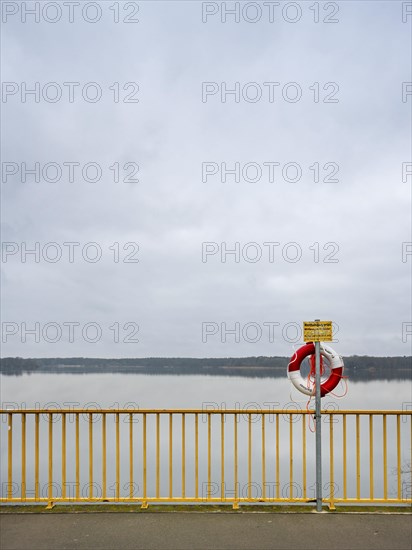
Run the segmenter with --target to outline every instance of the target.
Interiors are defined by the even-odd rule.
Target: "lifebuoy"
[[[315,387],[308,387],[307,381],[305,381],[300,372],[300,368],[303,360],[307,357],[315,354],[315,343],[309,342],[297,350],[291,359],[287,370],[289,379],[296,388],[303,393],[310,396],[315,395]],[[323,397],[334,389],[338,384],[342,377],[344,366],[342,357],[338,354],[330,347],[320,343],[320,354],[328,360],[331,371],[329,378],[321,383],[321,397]]]

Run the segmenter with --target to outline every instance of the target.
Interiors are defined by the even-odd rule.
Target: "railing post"
[[[316,432],[316,512],[322,512],[322,450],[321,427],[321,398],[320,375],[320,342],[316,341],[315,344],[315,410]]]

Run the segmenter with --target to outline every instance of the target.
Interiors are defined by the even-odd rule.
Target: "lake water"
[[[211,376],[120,374],[29,374],[1,377],[1,392],[2,408],[69,408],[208,409],[215,408],[238,409],[306,409],[307,398],[295,390],[286,378],[258,378]],[[302,432],[305,423],[307,454],[307,497],[314,497],[314,448],[315,434],[311,432],[308,416],[294,416],[291,430],[289,414],[280,416],[279,437],[279,466],[276,472],[276,423],[273,414],[265,418],[265,466],[266,494],[285,496],[301,496],[303,491]],[[370,381],[348,381],[348,394],[340,399],[330,395],[323,399],[323,408],[344,409],[412,409],[411,380]],[[262,442],[261,415],[254,417],[251,429],[252,461],[248,461],[248,417],[238,417],[238,471],[239,493],[250,491],[257,498],[262,490]],[[173,418],[172,436],[173,442],[173,494],[193,495],[195,474],[194,416],[187,414],[185,420],[185,484],[182,483],[182,414]],[[170,428],[168,415],[162,415],[159,421],[159,450],[160,494],[167,496],[169,489],[169,462]],[[226,496],[231,496],[234,481],[234,418],[227,415],[224,428],[224,489]],[[221,493],[222,453],[220,436],[221,418],[217,416],[211,419],[212,448],[210,452],[212,492]],[[360,424],[361,497],[367,497],[370,491],[369,418],[362,416]],[[388,497],[395,497],[398,490],[396,431],[396,419],[388,416]],[[156,480],[156,418],[152,414],[147,420],[147,494],[154,497]],[[356,456],[355,417],[347,417],[347,495],[356,497]],[[400,424],[401,438],[402,496],[410,492],[411,422],[404,417]],[[133,496],[141,496],[143,488],[142,467],[142,418],[139,414],[133,421],[134,459]],[[373,424],[374,446],[374,497],[383,496],[382,439],[382,417],[376,417]],[[120,496],[129,494],[129,442],[130,426],[124,417],[120,427],[120,461],[121,481]],[[110,415],[107,420],[107,496],[115,496],[115,415]],[[89,436],[87,416],[80,421],[80,479],[83,495],[87,496],[89,468]],[[343,490],[342,450],[342,417],[334,417],[335,493],[340,497]],[[207,478],[207,416],[199,418],[199,495],[204,494]],[[101,443],[101,418],[95,418],[93,429],[93,464],[94,494],[99,494],[102,473],[100,455]],[[34,484],[34,417],[27,419],[26,463],[27,489],[30,494]],[[16,495],[21,482],[21,426],[19,416],[13,420],[13,464]],[[61,418],[55,418],[53,442],[54,478],[58,493],[61,482]],[[42,418],[40,429],[40,486],[47,487],[48,432],[46,418]],[[70,417],[67,426],[67,482],[73,485],[75,479],[74,436],[75,430],[74,417]],[[1,426],[1,476],[3,497],[7,478],[7,426],[4,421]],[[329,471],[329,417],[325,417],[323,425],[324,480],[327,486]],[[293,483],[291,487],[289,454],[291,441],[293,446]],[[250,489],[248,473],[257,484]],[[335,391],[340,394],[345,390],[342,384]]]
[[[227,408],[243,408],[253,403],[263,407],[271,406],[281,408],[294,402],[301,407],[306,407],[306,397],[294,389],[286,378],[253,378],[228,376],[176,375],[165,375],[121,374],[106,373],[102,374],[24,374],[20,376],[0,376],[2,405],[31,408],[37,406],[42,408],[53,403],[63,406],[70,403],[79,407],[92,406],[93,403],[100,407],[126,407],[132,404],[138,408],[202,408],[204,403],[214,403]],[[347,409],[402,409],[403,403],[410,404],[412,400],[411,380],[371,380],[364,382],[348,380],[348,394],[342,399],[327,396],[322,401],[324,406],[334,406]],[[344,393],[342,385],[335,392]]]

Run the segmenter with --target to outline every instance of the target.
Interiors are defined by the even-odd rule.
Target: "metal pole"
[[[315,410],[316,432],[316,512],[322,512],[322,455],[321,432],[321,404],[320,371],[320,342],[316,341],[315,344],[315,398]]]

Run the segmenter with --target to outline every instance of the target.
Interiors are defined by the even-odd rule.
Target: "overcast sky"
[[[302,342],[301,323],[318,318],[336,322],[335,348],[340,354],[407,355],[411,353],[411,131],[411,33],[412,9],[407,2],[322,2],[238,3],[239,21],[223,10],[236,7],[235,2],[102,2],[71,12],[61,3],[40,2],[39,23],[17,2],[3,2],[2,65],[3,94],[2,101],[2,355],[29,357],[81,356],[100,357],[289,355]],[[29,170],[39,163],[39,178],[24,171],[24,162]],[[36,254],[23,253],[38,246]]]

